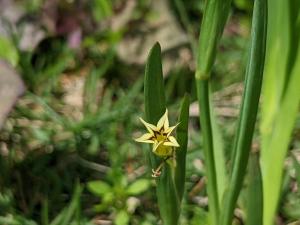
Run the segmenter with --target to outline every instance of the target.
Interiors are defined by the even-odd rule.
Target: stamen
[[[157,168],[158,169],[153,170],[155,169],[152,169],[152,177],[155,178],[159,177],[161,174],[161,170],[164,164],[168,159],[172,157],[173,156],[167,156],[160,164]]]

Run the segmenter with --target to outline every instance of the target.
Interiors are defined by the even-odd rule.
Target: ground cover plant
[[[53,1],[49,0],[19,1],[0,1],[0,224],[9,225],[113,224],[120,225],[134,224],[151,225],[218,225],[241,224],[251,225],[300,224],[300,164],[299,152],[300,50],[299,46],[300,4],[297,0],[199,0],[185,1],[179,0],[141,1],[131,0]]]

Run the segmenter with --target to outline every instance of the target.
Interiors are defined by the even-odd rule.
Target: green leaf
[[[215,163],[217,182],[217,188],[219,199],[219,205],[221,205],[222,200],[222,196],[224,195],[226,187],[228,184],[228,178],[225,155],[224,152],[224,143],[222,135],[219,127],[217,123],[217,119],[211,109],[211,119],[213,138],[213,146]]]
[[[100,197],[102,197],[108,193],[111,192],[112,188],[110,185],[102,181],[91,181],[87,183],[87,189],[92,193]]]
[[[300,91],[299,87],[300,79],[300,63],[299,28],[300,24],[299,20],[300,6],[300,2],[295,0],[289,1],[275,0],[277,1],[270,1],[268,38],[270,39],[268,50],[265,74],[264,97],[266,104],[262,104],[262,120],[261,124],[262,144],[261,159],[263,182],[264,210],[264,216],[263,225],[273,225],[281,194],[284,161],[288,150],[293,129],[298,114],[300,98]]]
[[[209,225],[209,216],[207,212],[203,209],[199,207],[197,209],[195,206],[194,211],[194,215],[192,219],[191,220],[191,225]]]
[[[179,124],[177,128],[176,134],[178,143],[179,143],[180,147],[176,149],[176,160],[175,177],[174,179],[178,195],[179,201],[181,201],[184,193],[185,182],[186,164],[186,156],[188,140],[188,131],[189,113],[190,97],[186,94],[183,99],[181,106],[179,118],[178,120]]]
[[[124,210],[122,210],[118,212],[115,219],[115,225],[125,225],[129,224],[129,222],[130,218],[128,213]]]
[[[0,60],[1,58],[6,60],[14,66],[17,66],[19,59],[19,57],[18,52],[16,48],[13,44],[8,38],[1,36],[0,37]]]
[[[160,118],[164,113],[166,109],[165,94],[163,78],[161,58],[161,50],[160,46],[157,42],[151,50],[148,58],[146,66],[144,88],[145,106],[146,120],[151,123],[156,124]],[[158,204],[160,212],[164,225],[177,225],[180,211],[178,195],[177,194],[176,189],[173,178],[173,173],[172,168],[167,163],[163,168],[161,176],[157,180],[157,192]],[[156,168],[162,159],[160,159],[153,154],[150,148],[149,149],[150,166],[153,168]]]
[[[251,39],[248,63],[246,69],[245,88],[243,96],[242,106],[240,112],[239,122],[233,149],[232,170],[231,177],[228,188],[228,191],[225,196],[220,219],[220,224],[225,225],[230,225],[232,222],[233,214],[235,207],[243,182],[246,171],[254,130],[258,108],[263,75],[265,54],[267,19],[267,0],[255,0],[252,21],[252,28]]]
[[[144,90],[145,102],[145,110],[146,118],[151,124],[156,124],[157,122],[165,112],[166,106],[164,84],[162,68],[161,48],[158,42],[152,48],[149,54],[145,70]]]
[[[231,0],[211,0],[206,2],[201,27],[199,42],[198,57],[197,62],[196,79],[208,79],[210,76],[212,67],[214,63],[218,44],[224,29],[225,24],[226,24],[230,9]]]
[[[171,167],[167,164],[163,169],[161,174],[160,177],[156,178],[157,180],[157,192],[158,204],[163,222],[164,225],[177,225],[178,223],[179,216],[180,212],[180,203],[176,190],[175,184],[172,175],[173,172]]]
[[[51,223],[50,225],[69,225],[76,217],[76,211],[79,211],[80,207],[80,197],[82,192],[82,188],[78,182],[77,184],[74,191],[70,204],[59,213]]]
[[[107,0],[93,0],[93,2],[92,13],[95,20],[99,22],[100,21],[103,19],[104,19],[112,14],[112,8],[111,1]]]
[[[48,225],[49,223],[49,208],[48,203],[48,199],[47,197],[44,201],[43,199],[41,214],[41,221],[43,225]]]
[[[247,216],[246,225],[262,225],[263,217],[263,204],[262,183],[262,179],[258,155],[257,153],[255,154],[251,154],[249,162],[249,182],[247,190],[247,195],[248,193],[247,200]]]
[[[150,181],[147,179],[140,179],[131,184],[129,186],[127,189],[127,193],[130,195],[137,195],[141,194],[147,190],[150,186]]]
[[[161,49],[159,43],[156,43],[152,48],[149,54],[145,70],[144,87],[145,112],[146,117],[146,121],[151,123],[155,125],[164,113],[166,109],[165,94],[163,75],[162,69],[161,54]],[[152,169],[153,168],[157,167],[159,163],[157,157],[153,155],[150,149],[149,154]]]

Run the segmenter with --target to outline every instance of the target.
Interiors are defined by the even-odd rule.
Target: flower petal
[[[138,142],[149,143],[154,143],[154,141],[150,139],[153,137],[153,134],[149,133],[147,133],[143,135],[142,136],[134,140]]]
[[[166,113],[166,118],[164,122],[164,130],[165,130],[169,129],[169,125],[168,114],[168,110],[166,109],[165,115]]]
[[[169,141],[164,142],[164,145],[167,146],[179,147],[180,146],[177,141],[173,136],[169,136],[168,139]]]
[[[158,131],[161,130],[162,127],[166,125],[169,126],[168,115],[168,111],[167,108],[164,114],[159,120],[157,124],[157,127]]]
[[[157,131],[157,128],[152,124],[148,123],[141,118],[139,118],[140,120],[144,125],[149,132],[150,134],[154,135],[154,132],[152,131]]]
[[[165,131],[164,133],[168,134],[167,135],[167,137],[169,137],[174,129],[180,124],[178,123],[174,126],[170,127],[166,130]]]

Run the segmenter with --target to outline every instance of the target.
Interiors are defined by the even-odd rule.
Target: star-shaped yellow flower
[[[174,151],[173,147],[179,147],[179,145],[177,141],[174,136],[171,136],[172,131],[176,128],[178,124],[174,126],[169,127],[168,113],[168,112],[167,108],[164,114],[159,120],[156,126],[152,124],[148,123],[141,118],[140,119],[141,121],[145,126],[148,131],[149,132],[143,135],[139,138],[135,139],[135,141],[140,142],[153,144],[153,148],[152,149],[153,153],[159,156],[160,157],[164,157],[164,158],[173,156]]]

